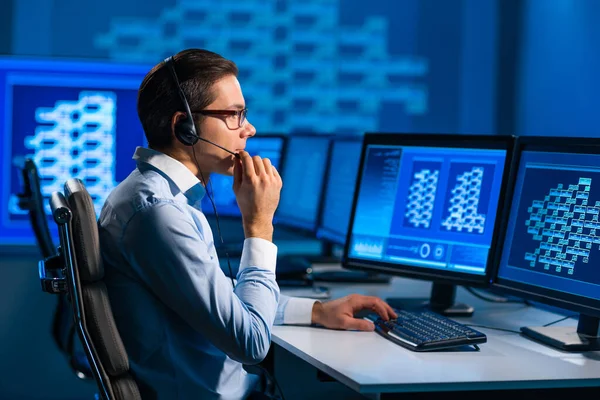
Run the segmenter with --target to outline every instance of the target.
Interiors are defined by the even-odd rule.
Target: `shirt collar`
[[[189,200],[196,201],[200,200],[205,195],[205,189],[198,178],[186,167],[182,163],[171,157],[161,152],[148,148],[138,146],[132,158],[138,163],[145,163],[151,165],[169,178]]]

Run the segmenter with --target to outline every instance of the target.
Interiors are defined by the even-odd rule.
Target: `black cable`
[[[204,177],[201,169],[197,160],[194,147],[192,145],[192,150],[195,162],[205,186],[207,196],[211,203],[216,217],[217,229],[221,243],[225,249],[224,241],[221,232],[218,214],[215,204],[209,192],[212,191],[212,182],[210,182],[210,190],[208,187],[209,182],[206,181]],[[267,376],[270,379],[275,383],[277,389],[281,396],[282,400],[286,400],[285,399],[283,392],[276,379],[264,367],[257,365]],[[235,288],[234,280],[228,252],[224,250],[226,256],[232,284],[233,288]]]
[[[506,304],[510,303],[521,304],[532,305],[528,300],[515,300],[507,298],[499,297],[488,297],[481,294],[476,291],[471,287],[465,286],[464,288],[470,293],[474,296],[480,299],[488,302],[497,303],[502,303]]]
[[[471,327],[475,327],[489,329],[514,333],[520,334],[521,332],[519,331],[503,328],[487,326],[486,325],[470,324],[463,324],[466,326]]]
[[[545,327],[550,326],[565,320],[571,318],[576,317],[580,314],[574,314],[572,315],[566,316],[557,320],[551,322],[544,325],[542,326]]]
[[[217,228],[220,240],[224,248],[225,253],[227,260],[232,286],[235,290],[235,284],[231,267],[229,255],[225,248],[224,241],[221,232],[218,214],[217,211],[216,206],[209,192],[208,183],[205,179],[203,175],[202,171],[197,160],[194,146],[192,146],[192,150],[195,162],[197,166],[201,176],[203,182],[205,187],[207,196],[211,203],[215,214],[217,224]],[[210,190],[212,191],[212,184],[211,182]]]

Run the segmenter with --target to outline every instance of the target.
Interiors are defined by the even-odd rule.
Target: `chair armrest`
[[[61,255],[56,255],[45,259],[38,262],[38,269],[42,290],[42,291],[53,294],[67,293],[67,283],[64,271],[64,264]]]

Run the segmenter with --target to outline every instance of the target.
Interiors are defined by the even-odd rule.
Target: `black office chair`
[[[30,158],[26,158],[22,166],[19,166],[23,182],[23,192],[18,195],[18,205],[20,209],[28,212],[30,223],[43,258],[47,259],[57,255],[57,251],[52,239],[48,225],[38,169],[34,161]],[[55,342],[60,351],[68,358],[70,366],[77,376],[82,379],[88,379],[93,376],[84,352],[76,347],[74,323],[70,305],[66,295],[60,292],[54,314],[52,326],[52,334]]]
[[[104,270],[100,252],[96,216],[92,200],[83,183],[77,179],[69,179],[64,186],[65,195],[59,192],[53,193],[50,201],[53,217],[59,228],[60,242],[60,256],[41,261],[39,271],[44,290],[51,293],[66,292],[70,298],[77,331],[99,389],[99,395],[105,400],[122,399],[141,399],[138,386],[130,374],[128,357],[116,326],[104,281]],[[65,273],[62,277],[54,273],[62,267]]]

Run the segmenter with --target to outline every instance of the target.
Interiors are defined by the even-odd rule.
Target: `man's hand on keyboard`
[[[375,328],[373,323],[364,319],[353,317],[358,312],[364,310],[370,310],[376,312],[382,319],[386,320],[398,317],[393,309],[386,303],[377,297],[354,294],[342,298],[322,303],[316,301],[312,311],[312,323],[321,325],[327,328],[334,329],[350,330],[373,331]]]

